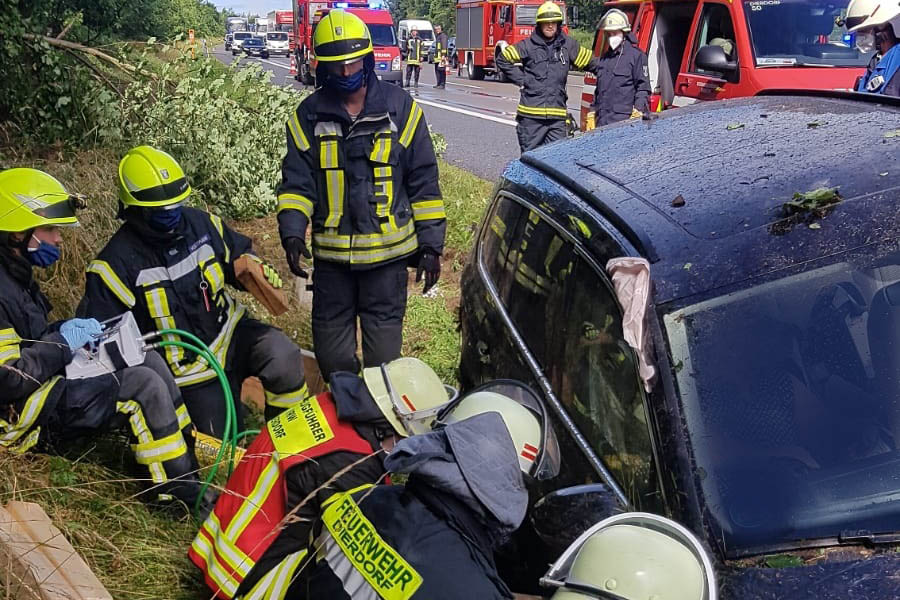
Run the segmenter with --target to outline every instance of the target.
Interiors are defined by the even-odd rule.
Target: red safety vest
[[[288,512],[285,473],[292,467],[337,451],[348,451],[364,455],[372,453],[372,447],[350,424],[338,420],[331,393],[323,393],[305,400],[268,422],[266,427],[247,449],[245,455],[232,474],[214,509],[201,527],[193,542],[188,554],[193,563],[204,572],[205,581],[218,598],[231,599],[246,576],[280,533],[282,520]]]

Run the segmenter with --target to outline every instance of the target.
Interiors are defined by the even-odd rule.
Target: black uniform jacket
[[[649,110],[650,85],[646,54],[633,44],[627,35],[619,48],[615,50],[610,49],[599,58],[600,66],[597,75],[597,84],[592,108],[597,112],[597,126],[604,125],[628,119],[634,107],[643,114]]]

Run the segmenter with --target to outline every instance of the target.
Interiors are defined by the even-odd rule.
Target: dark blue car
[[[245,55],[250,56],[257,56],[263,58],[269,58],[269,53],[265,45],[265,42],[262,38],[254,36],[243,41],[241,48]]]
[[[538,489],[530,526],[519,531],[503,572],[522,592],[536,589],[536,580],[572,539],[598,520],[625,509],[668,515],[695,531],[716,557],[722,599],[891,599],[900,597],[900,267],[900,107],[894,98],[834,95],[759,97],[702,104],[667,112],[655,122],[627,121],[527,153],[505,169],[462,277],[460,382],[465,389],[495,378],[520,378],[542,391],[554,417],[563,460],[561,474]]]

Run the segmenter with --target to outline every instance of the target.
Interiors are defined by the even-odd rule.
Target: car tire
[[[479,67],[474,65],[473,57],[470,56],[467,61],[466,68],[466,73],[467,79],[472,80],[484,80],[484,71],[483,67]]]

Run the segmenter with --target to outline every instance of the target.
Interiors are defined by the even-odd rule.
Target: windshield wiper
[[[853,545],[857,544],[874,545],[887,545],[900,544],[900,532],[888,533],[872,533],[870,530],[843,530],[838,537],[838,542],[843,545]]]

